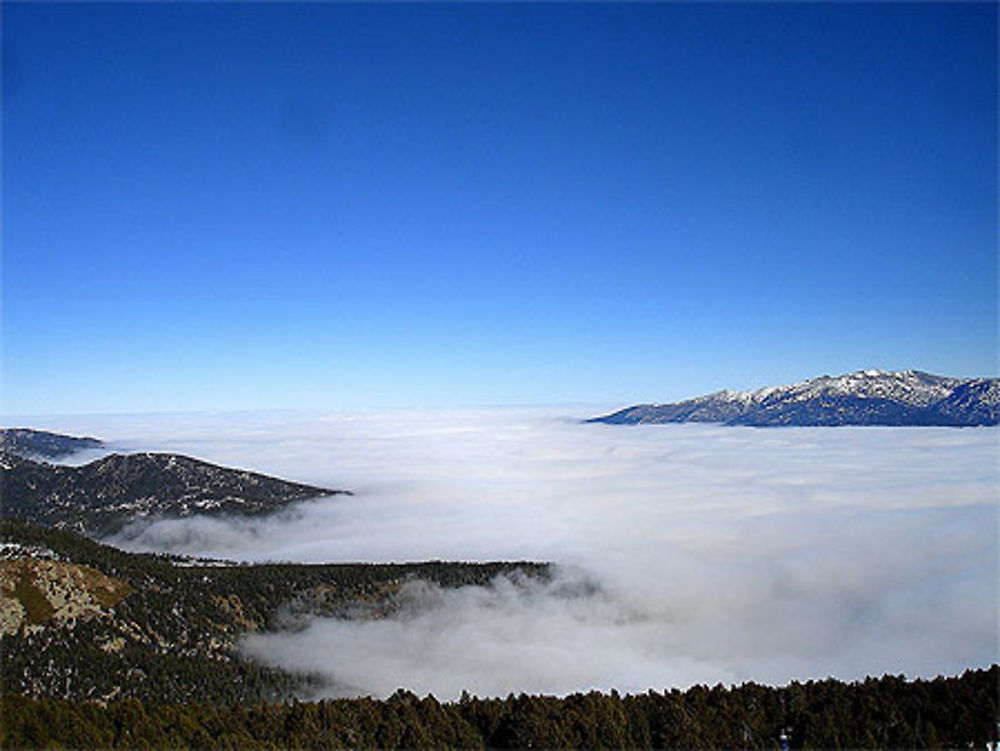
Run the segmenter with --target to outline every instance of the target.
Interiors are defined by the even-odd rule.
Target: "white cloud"
[[[825,677],[855,678],[888,671],[927,676],[993,662],[997,653],[998,580],[997,563],[998,429],[878,428],[757,429],[696,425],[621,427],[583,424],[551,411],[207,415],[79,421],[74,429],[107,437],[126,447],[171,450],[358,493],[305,503],[272,520],[167,520],[130,531],[129,546],[256,560],[340,561],[545,559],[563,564],[554,584],[517,588],[502,580],[490,588],[420,592],[405,615],[374,623],[318,619],[301,632],[255,636],[246,649],[279,665],[322,670],[333,692],[387,693],[400,686],[448,698],[463,690],[492,694],[522,691],[563,692],[594,687],[634,691],[704,682]],[[567,597],[564,584],[583,575],[599,587],[590,595]]]

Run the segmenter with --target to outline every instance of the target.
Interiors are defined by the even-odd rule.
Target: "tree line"
[[[467,696],[449,704],[401,690],[388,699],[347,699],[255,705],[171,704],[130,699],[100,703],[6,695],[0,697],[3,749],[48,747],[146,749],[533,748],[648,748],[777,749],[784,733],[792,749],[901,748],[982,748],[997,740],[999,665],[952,677],[909,681],[898,675],[847,683],[832,679],[771,687],[750,683],[727,688],[722,685],[630,695],[592,692],[561,697],[523,695],[484,699]]]

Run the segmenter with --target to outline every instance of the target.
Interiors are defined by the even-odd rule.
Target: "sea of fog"
[[[463,690],[480,695],[610,689],[628,692],[750,680],[771,683],[832,676],[847,680],[886,673],[928,677],[991,664],[998,653],[998,507],[1000,430],[993,428],[734,428],[712,425],[612,426],[579,422],[587,414],[546,409],[327,414],[270,413],[81,417],[36,426],[97,435],[118,449],[172,451],[326,487],[352,489],[356,494],[309,501],[268,519],[196,518],[132,526],[112,542],[123,547],[260,561],[547,560],[559,564],[554,580],[544,584],[498,580],[491,586],[445,591],[422,584],[409,585],[399,614],[377,622],[316,618],[300,631],[251,635],[242,645],[248,654],[277,666],[322,673],[328,695],[389,694],[399,687],[452,699]]]

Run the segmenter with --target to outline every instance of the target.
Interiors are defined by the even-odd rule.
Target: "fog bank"
[[[77,429],[109,439],[121,448],[170,450],[356,493],[304,503],[272,519],[193,519],[134,525],[115,541],[125,547],[257,560],[337,561],[538,559],[561,564],[555,582],[445,590],[411,584],[402,613],[378,623],[317,618],[302,632],[257,635],[245,641],[247,652],[276,665],[322,672],[331,695],[388,694],[399,687],[447,698],[459,693],[564,692],[597,688],[639,691],[705,682],[781,681],[832,676],[848,679],[887,672],[929,676],[993,662],[998,649],[998,429],[894,428],[750,429],[703,425],[617,426],[579,424],[578,417],[544,410],[488,412],[329,414],[197,415],[81,422]],[[583,579],[597,586],[589,595],[570,585]]]

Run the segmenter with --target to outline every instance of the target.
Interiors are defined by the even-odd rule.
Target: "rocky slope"
[[[0,637],[24,631],[42,630],[46,623],[99,617],[105,614],[131,592],[129,586],[90,567],[46,557],[38,557],[27,550],[16,551],[21,555],[13,553],[9,544],[4,551],[7,557],[0,561]]]
[[[187,516],[195,513],[252,515],[275,512],[296,501],[348,492],[290,482],[251,472],[223,467],[180,455],[154,453],[114,454],[78,467],[58,466],[31,460],[5,451],[0,453],[0,491],[2,495],[2,516],[60,528],[69,528],[93,536],[111,535],[133,519],[154,516]]]
[[[1000,378],[950,378],[912,370],[897,372],[866,370],[835,377],[825,376],[790,385],[750,391],[723,391],[676,403],[635,405],[589,421],[614,424],[705,422],[755,426],[827,426],[850,425],[921,426],[979,426],[1000,424]]]

